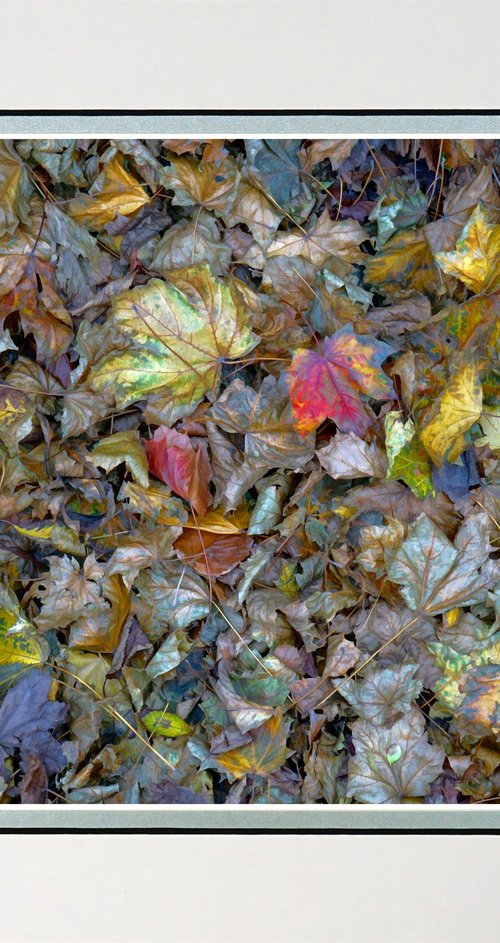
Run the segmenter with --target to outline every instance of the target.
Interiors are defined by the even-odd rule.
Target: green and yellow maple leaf
[[[43,643],[36,638],[34,628],[26,618],[20,609],[18,601],[12,590],[0,586],[0,698],[5,692],[5,688],[16,679],[25,670],[42,664],[46,655]]]
[[[397,411],[391,411],[385,418],[386,448],[388,460],[387,478],[403,480],[417,497],[423,498],[429,495],[435,495],[435,491],[432,481],[432,467],[427,454],[418,437],[415,426],[411,418],[404,422]]]
[[[111,319],[117,330],[130,339],[130,348],[106,355],[90,371],[89,384],[95,390],[113,395],[118,405],[123,407],[153,392],[161,392],[171,421],[190,413],[206,393],[217,394],[223,364],[246,354],[255,346],[257,339],[251,332],[243,299],[234,281],[224,282],[214,276],[207,265],[198,265],[170,273],[168,281],[153,278],[145,285],[124,293],[113,300]]]

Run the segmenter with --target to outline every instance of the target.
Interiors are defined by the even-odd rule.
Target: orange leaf
[[[213,577],[217,577],[229,572],[240,562],[248,557],[253,543],[251,538],[245,534],[230,534],[224,535],[186,530],[177,540],[174,545],[180,557],[191,565],[202,575]]]

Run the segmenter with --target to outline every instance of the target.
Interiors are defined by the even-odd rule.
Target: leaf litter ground
[[[168,140],[19,140],[0,143],[0,801],[4,803],[472,803],[498,800],[500,783],[500,634],[498,620],[499,463],[500,425],[497,362],[500,301],[499,142],[483,140]]]

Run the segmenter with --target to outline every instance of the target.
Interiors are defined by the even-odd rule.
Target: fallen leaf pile
[[[495,140],[168,140],[19,140],[0,143],[0,799],[1,803],[474,803],[500,796],[500,636],[498,592],[500,414],[497,365],[500,301],[500,147]]]

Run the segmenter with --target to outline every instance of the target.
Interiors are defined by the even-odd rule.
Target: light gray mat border
[[[333,115],[327,114],[273,115],[228,115],[212,113],[178,115],[148,114],[80,115],[62,114],[52,115],[0,115],[0,134],[6,136],[21,136],[42,135],[46,138],[58,133],[69,137],[122,135],[158,137],[221,134],[233,136],[286,134],[305,137],[323,134],[336,136],[345,134],[390,136],[396,134],[410,137],[431,135],[466,136],[484,134],[494,137],[500,134],[500,115],[455,114],[437,115],[388,114],[380,115]]]
[[[411,807],[405,806],[380,807],[376,806],[287,807],[279,806],[228,807],[172,806],[112,806],[76,806],[48,806],[16,807],[7,805],[0,809],[0,829],[75,829],[79,830],[98,829],[135,830],[139,829],[218,830],[225,831],[242,830],[305,830],[309,831],[340,830],[346,831],[411,830],[428,832],[472,830],[485,831],[500,830],[500,807],[471,806],[467,808],[426,806]]]

